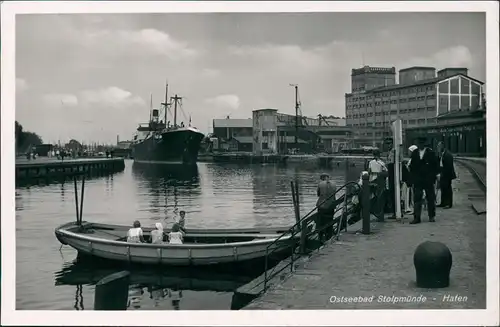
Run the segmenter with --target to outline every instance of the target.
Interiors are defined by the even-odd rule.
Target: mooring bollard
[[[130,274],[128,271],[122,271],[107,276],[102,279],[96,284],[94,302],[94,310],[127,310],[128,295]]]
[[[370,234],[370,192],[369,175],[367,171],[363,171],[362,176],[362,182],[361,191],[359,196],[361,205],[362,225],[362,234]]]
[[[416,281],[417,287],[426,288],[443,288],[449,286],[450,274],[452,263],[452,254],[447,246],[440,242],[435,242],[427,241],[420,244],[415,250],[413,259],[416,272]]]

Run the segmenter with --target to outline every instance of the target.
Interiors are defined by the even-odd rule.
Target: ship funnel
[[[153,109],[152,114],[153,117],[158,117],[159,115],[159,110],[157,109]]]

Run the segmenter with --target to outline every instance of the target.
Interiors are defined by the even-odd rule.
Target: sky
[[[151,93],[155,109],[164,100],[166,80],[169,84],[169,96],[176,94],[183,97],[183,105],[177,117],[187,123],[191,116],[193,125],[205,133],[211,132],[212,118],[250,118],[252,110],[260,108],[275,108],[284,113],[294,113],[294,90],[289,84],[298,84],[303,114],[307,116],[328,115],[345,116],[344,94],[350,92],[350,69],[367,65],[400,69],[412,66],[455,67],[468,67],[470,76],[485,81],[486,61],[485,13],[175,13],[149,14],[26,14],[16,16],[16,118],[26,129],[37,133],[47,142],[66,142],[72,139],[87,142],[115,143],[118,134],[121,140],[131,139],[138,125],[148,121]]]

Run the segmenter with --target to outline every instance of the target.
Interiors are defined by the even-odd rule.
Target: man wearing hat
[[[435,201],[435,187],[436,177],[438,173],[438,162],[436,154],[431,148],[426,147],[426,136],[420,136],[417,143],[418,149],[414,150],[411,155],[411,160],[409,166],[409,170],[413,184],[414,192],[414,219],[409,224],[417,224],[421,222],[422,200],[424,191],[425,191],[426,197],[429,220],[431,222],[435,221],[436,204]]]
[[[453,161],[454,161],[453,156],[448,149],[446,149],[444,142],[440,141],[438,144],[439,162],[439,184],[441,192],[441,198],[440,205],[437,206],[442,207],[446,209],[451,208],[453,204],[453,199],[452,180],[456,179],[456,174]]]
[[[320,177],[320,181],[318,185],[317,192],[318,199],[316,204],[318,208],[318,218],[317,227],[320,231],[318,234],[320,241],[324,242],[330,239],[333,235],[333,225],[326,228],[324,227],[333,222],[333,217],[335,209],[335,200],[336,186],[331,182],[328,174],[322,173]]]

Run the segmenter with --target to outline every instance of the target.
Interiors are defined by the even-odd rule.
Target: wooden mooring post
[[[295,219],[296,217],[296,223],[299,223],[300,219],[300,207],[299,202],[298,187],[298,183],[296,182],[291,181],[292,201],[294,209]]]
[[[299,192],[298,181],[295,181],[295,183],[292,181],[291,183],[292,193],[296,222],[300,231],[300,237],[299,250],[301,254],[305,254],[306,250],[307,235],[308,231],[307,226],[307,221],[304,220],[300,222],[301,217],[300,214],[300,197]]]
[[[128,271],[122,271],[107,276],[102,279],[96,284],[94,302],[94,310],[126,310],[127,308],[130,274]]]

